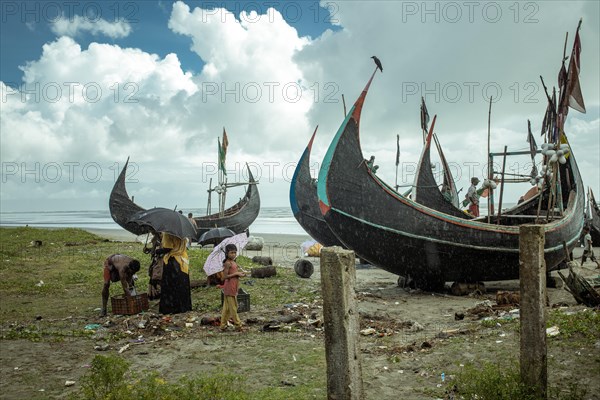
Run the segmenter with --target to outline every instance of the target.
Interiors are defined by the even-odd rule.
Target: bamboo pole
[[[546,221],[547,223],[550,219],[550,215],[555,213],[553,211],[555,205],[556,199],[556,186],[558,170],[557,163],[555,163],[553,169],[552,174],[552,178],[550,186],[550,196],[548,202],[548,207],[546,215]]]
[[[504,149],[504,153],[502,171],[502,179],[500,188],[500,192],[498,210],[498,218],[497,223],[499,226],[501,215],[502,207],[503,193],[505,180],[504,179],[504,175],[506,162],[507,154],[507,146],[505,146]]]
[[[492,176],[492,165],[493,159],[491,155],[490,145],[491,137],[491,116],[492,98],[490,95],[490,101],[488,115],[488,140],[487,144],[488,164],[488,178],[491,182]],[[490,186],[489,191],[489,195],[487,199],[487,203],[488,215],[487,222],[490,224],[491,216],[494,212],[493,207],[493,190]]]
[[[209,185],[209,189],[207,190],[208,194],[207,211],[207,215],[210,215],[211,209],[211,205],[212,187],[212,178],[210,178]]]
[[[396,163],[396,167],[395,182],[395,191],[397,192],[399,187],[398,184],[398,169],[399,163]],[[399,133],[397,136],[397,151],[398,153],[399,139]],[[399,161],[399,154],[397,154],[397,158]]]

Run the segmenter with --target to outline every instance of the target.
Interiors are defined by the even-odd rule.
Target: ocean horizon
[[[12,227],[23,226],[55,228],[72,228],[108,230],[123,230],[111,217],[109,210],[72,210],[68,211],[0,211],[0,226]],[[262,207],[257,218],[250,227],[251,233],[260,234],[301,235],[308,235],[295,219],[289,207]],[[201,216],[206,215],[206,208],[191,208],[182,210],[185,215],[190,212],[195,216]],[[481,215],[486,215],[487,211],[485,205],[481,209]],[[506,204],[503,208],[509,208],[514,204]]]
[[[22,226],[56,228],[71,228],[113,230],[123,230],[112,218],[108,210],[72,210],[70,211],[14,211],[0,212],[0,226],[13,227]],[[249,228],[252,233],[262,234],[307,235],[295,219],[289,207],[262,207],[257,218]],[[201,216],[206,215],[206,208],[191,208],[182,210],[185,215],[190,212],[195,216]]]

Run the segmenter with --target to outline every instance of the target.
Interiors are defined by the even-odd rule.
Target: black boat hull
[[[244,197],[235,205],[225,210],[222,217],[217,214],[201,217],[194,218],[197,225],[197,232],[196,239],[205,232],[213,228],[220,227],[228,228],[237,233],[241,233],[248,229],[257,217],[260,210],[260,198],[256,182],[248,167],[249,179],[250,183]],[[123,228],[132,233],[138,235],[144,234],[149,232],[149,228],[145,226],[140,226],[134,223],[127,222],[135,213],[146,210],[132,201],[127,192],[125,183],[127,170],[129,159],[128,159],[112,189],[109,201],[109,207],[111,215],[114,221]]]
[[[290,203],[294,217],[305,231],[315,240],[325,246],[340,246],[345,247],[337,237],[332,232],[321,214],[318,204],[316,181],[311,178],[310,169],[310,154],[313,142],[317,129],[315,130],[308,145],[302,155],[295,170],[290,187]]]
[[[425,287],[439,287],[440,282],[455,280],[474,281],[519,278],[519,224],[534,222],[535,218],[530,216],[512,216],[502,221],[513,225],[496,225],[474,220],[467,220],[440,212],[417,203],[398,194],[377,178],[366,166],[359,142],[359,125],[360,113],[368,85],[335,137],[324,160],[319,176],[318,191],[321,213],[331,229],[344,244],[355,251],[358,256],[392,273],[411,277]],[[570,188],[563,188],[563,199],[567,206],[562,217],[545,224],[545,241],[544,252],[547,269],[554,270],[564,258],[563,241],[570,251],[574,247],[583,224],[582,215],[584,206],[583,187],[575,159],[572,153],[569,162],[561,167],[561,173],[569,176]]]
[[[225,210],[223,214],[217,213],[201,217],[194,217],[197,226],[198,238],[204,233],[213,228],[226,228],[231,230],[236,233],[241,233],[247,230],[257,217],[260,211],[260,196],[258,191],[257,184],[248,166],[249,184],[245,196],[237,203],[233,206]]]
[[[130,199],[126,189],[126,177],[129,158],[128,158],[112,189],[109,200],[109,210],[114,221],[120,226],[133,234],[140,235],[148,232],[149,228],[146,226],[141,226],[131,222],[126,222],[136,213],[145,210]]]

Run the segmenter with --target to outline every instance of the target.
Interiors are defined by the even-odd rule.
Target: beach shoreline
[[[300,245],[304,242],[312,239],[308,234],[304,235],[292,234],[255,233],[250,235],[262,239],[264,243],[262,250],[242,250],[240,254],[249,258],[257,256],[264,257],[271,257],[274,265],[287,266],[293,266],[299,258],[305,258],[301,251]],[[136,235],[122,229],[80,228],[88,232],[112,241],[135,242],[146,243],[146,235]],[[200,246],[196,243],[193,243],[191,249],[200,249],[211,250],[213,246]],[[316,257],[310,257],[311,260]]]

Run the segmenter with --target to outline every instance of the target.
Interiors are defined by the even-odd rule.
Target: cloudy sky
[[[400,134],[399,184],[411,184],[421,149],[419,106],[423,95],[431,116],[438,114],[436,130],[460,187],[468,188],[469,176],[485,174],[489,97],[493,98],[491,117],[491,150],[525,151],[528,118],[537,140],[546,104],[540,74],[551,91],[555,84],[568,31],[567,56],[579,21],[582,17],[581,82],[587,113],[570,112],[566,128],[585,183],[600,196],[600,38],[598,1],[449,2],[377,1],[306,1],[296,2],[151,1],[135,2],[1,2],[0,118],[2,178],[1,211],[107,210],[108,196],[119,170],[129,156],[132,166],[126,187],[142,207],[200,208],[206,206],[208,181],[216,178],[217,140],[225,127],[230,141],[227,162],[229,180],[245,180],[244,165],[248,162],[259,181],[263,206],[288,206],[289,183],[294,168],[316,125],[320,126],[313,150],[314,174],[343,117],[342,94],[349,109],[374,69],[372,54],[382,59],[384,71],[376,76],[362,113],[361,141],[365,158],[375,154],[380,173],[390,184],[395,182],[396,135]],[[529,157],[516,157],[508,159],[507,168],[515,173],[529,174]],[[526,183],[506,187],[505,202],[514,202],[530,185]],[[241,195],[242,189],[230,194],[231,204]]]

